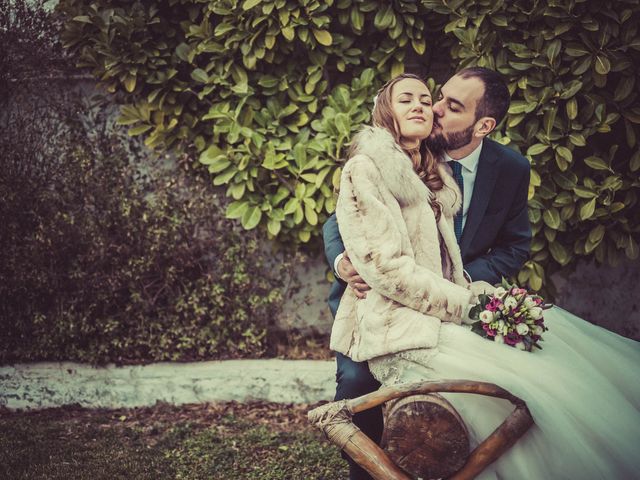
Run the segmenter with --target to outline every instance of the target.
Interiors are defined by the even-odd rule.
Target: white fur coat
[[[464,278],[462,262],[453,227],[453,216],[461,205],[461,194],[446,165],[441,163],[438,168],[445,185],[440,191],[431,192],[415,172],[410,159],[397,145],[389,132],[383,128],[367,127],[356,136],[357,154],[348,161],[343,169],[336,211],[339,229],[349,258],[360,275],[371,288],[365,299],[358,299],[350,288],[346,289],[338,308],[331,335],[331,349],[342,353],[359,362],[383,355],[411,349],[432,348],[437,345],[441,320],[459,323],[473,297]],[[453,282],[443,279],[439,233],[451,258]],[[429,202],[432,198],[442,204],[442,215],[438,223]]]

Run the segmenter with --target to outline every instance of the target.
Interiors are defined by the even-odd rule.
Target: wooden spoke
[[[349,411],[346,400],[325,404],[309,412],[308,417],[311,423],[321,428],[328,439],[342,449],[356,462],[370,474],[375,480],[412,480],[393,463],[382,449],[359,429],[351,420],[353,412]]]

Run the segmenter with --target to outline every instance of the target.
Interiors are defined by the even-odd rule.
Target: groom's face
[[[433,106],[434,118],[433,129],[428,141],[430,147],[434,152],[445,151],[452,151],[468,145],[473,140],[476,124],[476,108],[484,93],[484,83],[475,77],[465,78],[455,75],[441,89],[437,102]]]

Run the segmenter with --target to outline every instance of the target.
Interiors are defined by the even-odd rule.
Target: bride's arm
[[[345,166],[342,176],[337,206],[337,215],[343,241],[355,268],[368,285],[374,290],[389,298],[414,309],[437,317],[444,321],[461,322],[462,317],[466,315],[472,298],[472,292],[415,263],[413,258],[402,253],[402,235],[397,226],[393,213],[383,199],[379,189],[384,187],[384,180],[377,169],[367,157],[358,156],[351,159]]]

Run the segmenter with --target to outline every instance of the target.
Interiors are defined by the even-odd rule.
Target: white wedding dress
[[[545,311],[545,323],[549,329],[543,336],[542,349],[526,352],[485,339],[470,331],[469,327],[446,323],[441,324],[438,348],[428,350],[412,350],[368,360],[373,375],[385,385],[425,380],[462,379],[490,382],[499,385],[525,401],[536,424],[510,449],[478,476],[478,480],[588,480],[592,479],[623,480],[640,479],[640,343],[620,336],[585,321],[558,307]],[[467,424],[473,448],[494,431],[514,409],[508,401],[479,395],[442,393],[453,405]]]

